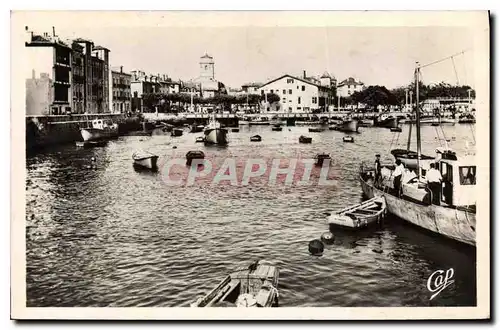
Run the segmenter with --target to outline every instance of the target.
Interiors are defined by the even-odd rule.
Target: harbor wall
[[[132,130],[140,130],[142,127],[139,118],[135,117],[126,118],[125,114],[75,114],[71,115],[39,116],[26,116],[25,122],[26,126],[26,145],[27,149],[31,149],[53,145],[82,141],[80,130],[81,127],[87,127],[90,121],[97,119],[108,119],[119,124],[119,133],[122,134]]]

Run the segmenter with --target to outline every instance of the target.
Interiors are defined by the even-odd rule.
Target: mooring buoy
[[[176,146],[171,147],[174,149],[175,149],[178,147]]]
[[[324,250],[324,245],[320,240],[316,239],[309,242],[309,252],[313,255],[317,256],[322,254]]]
[[[333,234],[329,232],[326,232],[321,235],[321,241],[326,244],[332,244],[334,241],[334,236]]]

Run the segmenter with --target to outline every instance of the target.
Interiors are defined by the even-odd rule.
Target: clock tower
[[[214,68],[214,64],[213,57],[212,57],[205,53],[205,55],[200,58],[200,78],[204,80],[215,80]]]

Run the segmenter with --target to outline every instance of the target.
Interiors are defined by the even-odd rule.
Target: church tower
[[[205,55],[200,58],[200,78],[204,80],[215,80],[214,68],[214,64],[213,57],[212,57],[205,53]]]

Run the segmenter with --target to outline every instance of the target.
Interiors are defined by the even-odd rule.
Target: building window
[[[301,98],[299,95],[298,100],[298,104],[301,104]]]
[[[289,89],[288,94],[292,95],[290,94],[292,94],[292,89]]]
[[[294,80],[292,79],[287,79],[287,83],[289,84],[293,84],[294,82]]]
[[[285,102],[286,102],[286,98],[282,98],[282,101]]]
[[[301,107],[297,107],[297,110],[301,110]]]
[[[272,88],[270,91],[271,94],[275,92],[274,91]]]
[[[302,85],[302,91],[305,91],[305,85]]]
[[[264,95],[264,90],[261,90],[261,95]]]
[[[315,104],[317,103],[317,97],[312,97],[312,103]]]
[[[286,89],[283,89],[283,94],[286,95]]]

